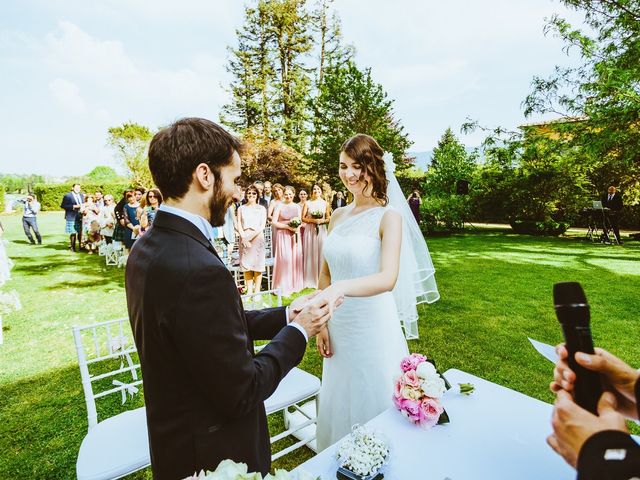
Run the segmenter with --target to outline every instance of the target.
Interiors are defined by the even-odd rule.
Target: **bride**
[[[325,259],[319,280],[320,295],[328,298],[331,306],[344,295],[344,302],[333,314],[327,328],[317,336],[317,348],[324,358],[317,427],[317,451],[323,450],[350,432],[352,425],[365,423],[392,405],[393,378],[397,373],[401,359],[409,353],[401,325],[403,321],[406,338],[417,338],[417,303],[435,301],[439,298],[433,275],[434,271],[426,244],[410,212],[393,172],[391,158],[383,159],[383,151],[373,137],[359,134],[346,141],[341,148],[339,168],[340,178],[355,200],[348,206],[336,210],[331,218],[323,252]],[[388,195],[388,184],[398,202]]]

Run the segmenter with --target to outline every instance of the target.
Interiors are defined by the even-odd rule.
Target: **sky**
[[[236,45],[235,29],[243,24],[244,2],[237,0],[102,0],[94,3],[83,0],[8,0],[0,8],[0,173],[36,173],[54,176],[83,175],[99,164],[120,168],[114,153],[106,144],[108,128],[130,121],[156,128],[184,116],[201,116],[218,122],[221,107],[228,101],[227,47]],[[466,145],[473,147],[481,143],[481,132],[466,136],[459,131],[467,116],[489,127],[501,126],[512,129],[522,124],[544,119],[540,117],[524,118],[521,103],[530,91],[532,77],[551,75],[555,65],[574,65],[578,58],[563,51],[563,42],[551,35],[544,36],[545,19],[557,13],[579,24],[580,15],[566,10],[557,0],[448,0],[335,0],[333,6],[342,20],[344,41],[355,46],[358,67],[371,67],[374,80],[382,84],[394,102],[394,110],[413,143],[410,151],[431,151],[446,128],[451,127]]]

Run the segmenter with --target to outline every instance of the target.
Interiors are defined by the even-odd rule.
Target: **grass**
[[[552,309],[551,287],[554,282],[569,280],[582,282],[591,305],[594,342],[640,367],[640,349],[638,320],[640,281],[640,243],[629,241],[622,247],[595,245],[572,238],[536,238],[489,230],[449,237],[429,239],[442,299],[433,305],[420,307],[420,340],[411,341],[409,350],[426,353],[434,358],[441,369],[458,368],[550,403],[548,385],[553,367],[528,345],[528,336],[554,345],[563,339]],[[0,348],[0,478],[75,478],[75,463],[79,446],[86,431],[86,413],[71,331],[72,324],[83,325],[127,315],[122,269],[104,266],[103,257],[68,252],[61,213],[42,213],[39,220],[44,239],[43,246],[29,246],[22,232],[20,216],[1,217],[9,243],[8,252],[16,264],[11,282],[5,287],[19,291],[24,309],[3,318],[5,342]],[[301,366],[320,377],[321,362],[312,341]],[[303,448],[275,463],[277,467],[292,468],[313,455]],[[121,402],[116,396],[106,408],[116,410]],[[128,478],[151,478],[149,471],[143,471]],[[141,394],[126,406],[142,406]],[[279,425],[281,418],[269,418],[273,427]]]

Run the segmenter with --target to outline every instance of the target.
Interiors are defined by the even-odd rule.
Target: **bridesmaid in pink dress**
[[[270,201],[267,212],[267,219],[269,224],[268,228],[272,229],[271,230],[271,237],[272,241],[271,250],[271,256],[275,258],[277,247],[275,240],[276,234],[276,229],[273,225],[273,214],[277,205],[279,205],[282,201],[283,194],[284,188],[281,184],[277,183],[272,186],[272,193],[273,195]]]
[[[288,296],[303,289],[303,272],[302,253],[300,233],[300,227],[294,228],[289,226],[289,221],[295,217],[301,220],[301,209],[294,201],[295,191],[293,187],[287,185],[284,189],[283,200],[274,208],[272,225],[275,229],[274,245],[275,249],[275,257],[273,275],[273,282],[274,288],[280,288],[283,296]]]
[[[319,276],[322,267],[323,259],[322,251],[323,247],[323,243],[327,235],[327,225],[330,219],[330,210],[329,205],[322,197],[322,190],[320,186],[316,184],[312,189],[311,200],[306,202],[302,212],[302,219],[306,224],[303,243],[303,284],[304,288],[317,288]],[[322,213],[322,218],[315,218],[311,213]]]
[[[298,193],[299,202],[297,203],[300,207],[302,214],[304,214],[304,207],[308,199],[308,194],[304,189],[300,189]],[[303,219],[302,225],[301,223],[300,237],[302,240],[303,260],[304,262],[304,249],[305,229],[306,225]]]

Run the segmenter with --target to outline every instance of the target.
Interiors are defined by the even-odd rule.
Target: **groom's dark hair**
[[[215,123],[202,118],[183,118],[158,132],[152,139],[149,149],[149,168],[155,183],[165,198],[182,198],[189,190],[196,167],[201,163],[207,164],[218,180],[220,169],[231,163],[234,152],[242,150],[242,142]]]

